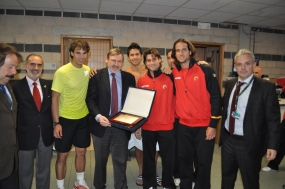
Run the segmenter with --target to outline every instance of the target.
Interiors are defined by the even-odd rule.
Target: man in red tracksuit
[[[144,51],[143,56],[144,62],[149,72],[143,77],[138,80],[137,87],[153,90],[156,90],[156,94],[148,120],[142,127],[142,128],[137,130],[135,134],[139,137],[142,129],[142,139],[144,152],[143,155],[143,188],[146,189],[152,188],[153,189],[157,187],[156,174],[155,154],[156,152],[156,143],[158,142],[160,150],[160,154],[162,161],[162,183],[163,187],[171,189],[176,188],[173,178],[174,162],[175,143],[173,127],[174,117],[174,87],[172,75],[163,74],[160,69],[162,60],[159,52],[155,49],[148,49]]]
[[[193,178],[193,164],[194,152],[196,151],[198,159],[198,172],[195,183],[195,188],[200,189],[210,189],[210,178],[211,168],[214,146],[214,139],[216,135],[216,127],[221,115],[221,97],[219,85],[212,68],[207,65],[196,65],[195,54],[196,52],[194,47],[189,40],[183,39],[179,39],[174,43],[172,51],[177,63],[172,72],[174,78],[176,90],[176,112],[179,118],[178,135],[178,152],[180,176],[180,189],[189,189],[189,186],[192,186]]]

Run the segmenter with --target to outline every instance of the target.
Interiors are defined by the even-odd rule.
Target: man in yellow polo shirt
[[[90,144],[90,136],[88,128],[88,109],[85,101],[89,79],[89,74],[90,68],[83,64],[87,58],[87,55],[90,49],[89,44],[84,40],[78,40],[71,43],[69,50],[71,59],[71,62],[59,68],[55,73],[52,86],[52,113],[54,124],[55,147],[57,151],[56,171],[57,187],[60,189],[64,189],[64,180],[66,172],[66,161],[68,153],[73,145],[75,146],[75,161],[76,175],[77,179],[74,185],[74,189],[89,189],[84,179],[85,163],[85,157],[86,149]]]

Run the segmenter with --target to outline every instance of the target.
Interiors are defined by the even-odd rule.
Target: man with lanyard
[[[222,189],[230,189],[234,188],[236,178],[238,169],[240,169],[243,185],[245,189],[259,189],[259,172],[261,168],[261,160],[266,151],[266,143],[267,145],[267,151],[266,156],[268,160],[274,159],[276,155],[276,150],[279,143],[279,130],[278,126],[280,121],[280,110],[274,84],[268,81],[253,76],[253,72],[255,65],[255,58],[252,52],[246,49],[240,49],[234,57],[235,67],[239,76],[235,79],[230,80],[226,83],[225,88],[223,107],[223,115],[221,133],[220,143],[222,146]],[[265,141],[267,137],[269,141]]]

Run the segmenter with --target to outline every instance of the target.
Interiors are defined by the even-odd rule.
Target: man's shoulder
[[[258,84],[261,84],[261,86],[266,87],[270,86],[274,86],[275,84],[267,80],[260,78],[254,77],[254,81]]]
[[[132,73],[125,71],[121,70],[121,74],[124,75],[131,77],[134,77]]]
[[[39,81],[42,83],[50,85],[52,84],[52,80],[43,79],[39,78]]]

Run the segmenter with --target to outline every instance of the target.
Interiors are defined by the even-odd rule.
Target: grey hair
[[[253,53],[247,49],[241,49],[235,54],[234,58],[234,62],[236,63],[236,59],[238,56],[245,55],[250,55],[251,57],[253,62],[255,62],[255,57]]]

